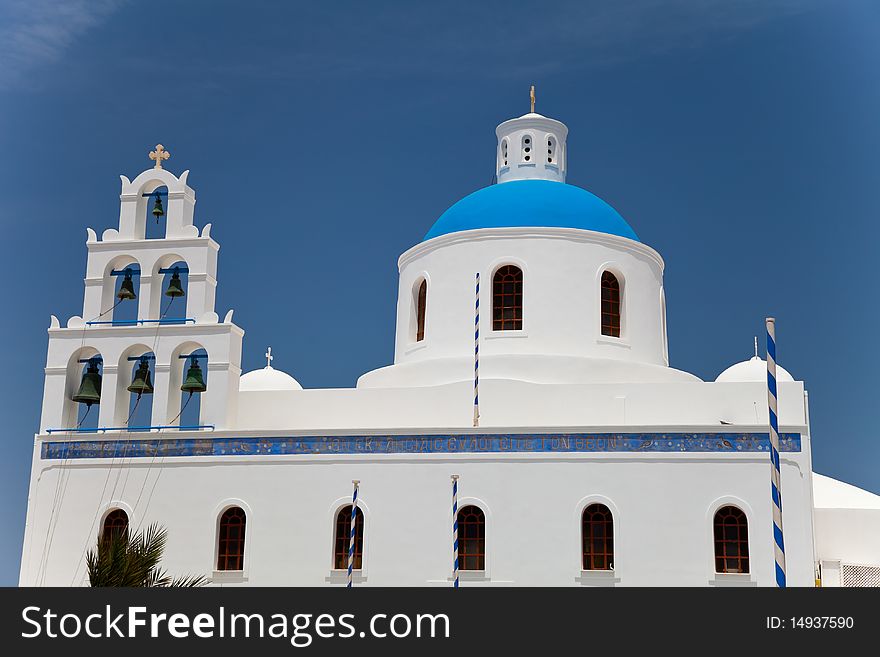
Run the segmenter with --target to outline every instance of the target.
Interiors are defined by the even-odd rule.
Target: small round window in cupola
[[[522,145],[523,161],[528,162],[531,160],[532,140],[531,135],[525,135],[522,139]]]
[[[557,160],[556,155],[556,144],[557,146],[556,138],[552,135],[548,135],[547,140],[547,163],[553,163]]]
[[[501,154],[503,166],[508,166],[508,143],[507,139],[503,139],[501,146]]]

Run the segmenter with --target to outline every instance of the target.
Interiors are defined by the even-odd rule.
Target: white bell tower
[[[535,113],[535,93],[533,85],[530,92],[530,112],[517,118],[509,119],[496,127],[497,140],[496,177],[498,183],[520,180],[538,179],[565,182],[567,163],[566,144],[568,129],[562,122]]]
[[[221,322],[215,311],[218,245],[210,236],[211,223],[200,231],[193,223],[195,191],[187,185],[188,170],[178,177],[161,166],[170,155],[160,143],[149,155],[156,163],[131,181],[122,175],[121,205],[118,229],[105,229],[100,240],[93,229],[87,228],[87,260],[83,314],[69,318],[64,328],[53,314],[51,321],[40,431],[77,428],[78,404],[73,399],[79,389],[84,359],[100,358],[102,374],[97,431],[126,430],[132,360],[150,353],[153,386],[150,430],[179,426],[181,410],[181,383],[185,369],[192,361],[181,357],[197,351],[208,389],[200,394],[199,422],[192,430],[225,429],[235,425],[243,330],[233,323],[231,309]],[[160,206],[165,195],[164,238],[146,239],[146,224],[152,207]],[[136,320],[116,321],[112,315],[120,303],[137,304]],[[180,272],[186,273],[184,295],[168,294],[169,282]],[[115,286],[120,275],[125,276],[135,297],[120,299]]]

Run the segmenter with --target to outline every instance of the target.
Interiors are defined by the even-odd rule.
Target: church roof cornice
[[[90,241],[86,243],[89,250],[94,252],[123,250],[136,251],[143,251],[174,247],[196,247],[206,244],[215,251],[219,251],[220,245],[212,237],[204,236],[197,237],[169,238],[143,240],[139,239],[129,240],[112,240]]]
[[[652,248],[640,242],[606,233],[581,229],[550,227],[498,227],[468,230],[445,234],[417,244],[399,256],[398,265],[399,271],[412,261],[437,249],[464,242],[471,242],[501,239],[557,239],[566,241],[599,244],[626,251],[652,260],[663,271],[665,264],[659,253]]]

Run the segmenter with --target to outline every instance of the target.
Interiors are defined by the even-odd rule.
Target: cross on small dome
[[[253,370],[242,375],[239,384],[239,390],[243,392],[266,391],[279,391],[302,390],[302,386],[291,376],[281,370],[273,368],[271,363],[274,358],[271,347],[267,347],[267,351],[264,355],[267,363],[264,368]]]

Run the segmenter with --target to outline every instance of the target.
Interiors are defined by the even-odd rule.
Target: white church
[[[611,206],[586,190],[567,184],[567,125],[531,112],[497,125],[496,183],[462,198],[429,227],[424,239],[400,255],[394,363],[362,375],[353,388],[305,389],[267,352],[267,367],[241,374],[244,330],[215,308],[219,244],[194,221],[195,194],[185,171],[178,177],[165,168],[170,153],[157,144],[150,169],[122,182],[119,227],[88,231],[83,313],[63,323],[51,316],[41,419],[34,446],[20,584],[24,586],[88,586],[85,553],[111,532],[135,531],[155,522],[167,527],[169,538],[163,565],[172,574],[204,574],[213,585],[347,586],[350,546],[352,586],[383,586],[481,586],[775,586],[766,363],[756,354],[707,381],[669,366],[663,260]],[[880,586],[880,496],[813,472],[808,396],[804,384],[779,368],[778,403],[786,572],[789,586]],[[453,514],[453,476],[457,482],[457,513]],[[457,530],[458,570],[453,545],[453,524]]]

